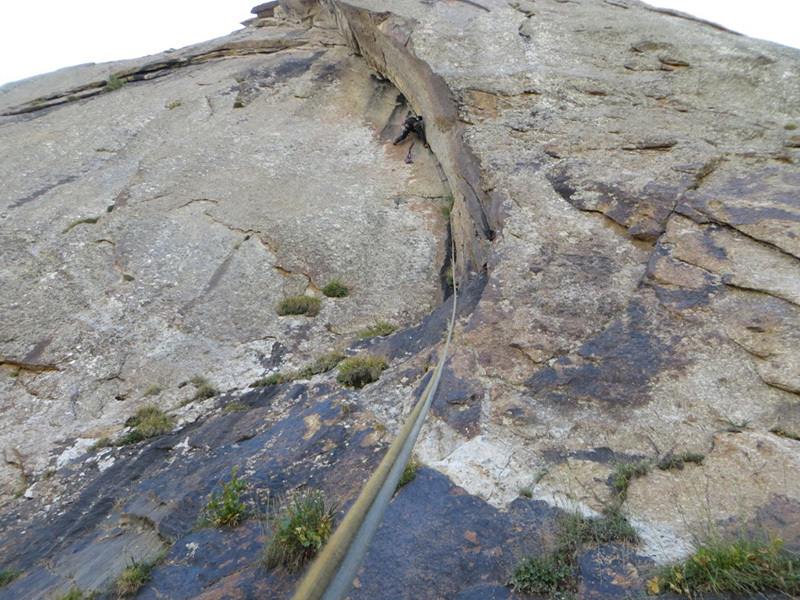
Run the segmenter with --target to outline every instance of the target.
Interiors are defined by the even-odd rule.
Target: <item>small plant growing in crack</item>
[[[749,429],[750,420],[734,421],[729,419],[724,421],[725,427],[725,431],[732,433],[742,433],[744,430]]]
[[[240,523],[246,516],[247,507],[242,497],[248,485],[247,481],[237,476],[238,466],[233,468],[230,481],[226,483],[218,482],[222,489],[211,494],[203,511],[203,517],[200,525],[210,525],[216,527],[227,526],[234,527]]]
[[[335,298],[341,298],[349,296],[349,288],[338,279],[334,279],[325,286],[322,290],[322,292],[325,296]]]
[[[360,389],[368,384],[376,381],[380,378],[382,371],[388,368],[388,363],[384,358],[373,356],[357,356],[346,360],[339,364],[339,373],[337,377],[337,381],[349,387]]]
[[[281,300],[277,306],[276,310],[279,316],[304,315],[311,317],[318,315],[321,305],[321,300],[315,296],[301,295],[299,296],[287,297]]]
[[[396,493],[403,487],[415,479],[417,472],[422,464],[413,454],[405,466],[396,486],[395,493]]]
[[[104,86],[102,91],[105,93],[111,92],[120,89],[125,85],[125,81],[122,80],[115,75],[111,75],[106,85]]]
[[[148,405],[139,409],[135,415],[126,420],[125,425],[132,428],[119,442],[119,445],[126,445],[135,443],[170,431],[173,424],[173,418],[165,414],[163,410],[153,405]]]
[[[190,381],[195,387],[196,391],[191,401],[194,401],[208,399],[218,395],[219,391],[207,378],[197,375],[192,377]]]
[[[701,464],[705,458],[705,455],[700,453],[686,452],[678,454],[669,453],[658,461],[655,466],[661,470],[682,470],[686,463]]]
[[[181,106],[182,104],[181,100],[177,99],[169,102],[165,104],[165,108],[169,110],[171,110]]]
[[[629,485],[633,479],[645,476],[650,472],[651,462],[647,460],[641,460],[639,461],[625,463],[618,465],[611,477],[611,485],[617,495],[619,506],[627,499]]]
[[[99,220],[100,217],[89,217],[73,221],[72,223],[62,231],[62,234],[66,234],[73,228],[79,225],[86,224],[96,224]]]
[[[385,337],[393,333],[398,328],[394,325],[384,320],[376,320],[373,324],[361,330],[357,334],[357,338],[360,340],[375,337]]]

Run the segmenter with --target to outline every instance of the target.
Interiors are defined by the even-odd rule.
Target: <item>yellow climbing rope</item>
[[[457,287],[454,283],[452,312],[444,350],[434,373],[411,414],[378,467],[341,523],[296,590],[292,600],[342,600],[346,597],[373,535],[379,524],[395,490],[403,470],[410,457],[415,442],[436,392],[447,357],[455,323],[457,304]],[[454,241],[451,245],[451,262],[455,268],[455,246]]]

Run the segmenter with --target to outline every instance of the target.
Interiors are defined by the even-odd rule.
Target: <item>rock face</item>
[[[253,519],[234,531],[192,530],[209,492],[238,465],[251,483],[251,497],[315,487],[346,507],[403,421],[439,353],[450,301],[446,273],[451,267],[461,295],[453,353],[416,451],[428,468],[395,498],[350,597],[505,598],[507,569],[564,507],[591,515],[619,501],[611,479],[625,464],[646,461],[650,472],[631,481],[620,508],[642,539],[632,552],[611,544],[585,550],[580,561],[583,597],[621,597],[642,587],[648,564],[684,555],[708,528],[770,526],[792,547],[800,547],[800,453],[800,215],[797,128],[800,124],[800,53],[631,0],[444,1],[282,0],[272,18],[263,4],[247,28],[226,38],[136,61],[78,67],[0,88],[3,257],[0,339],[4,464],[1,568],[22,572],[0,598],[55,597],[71,588],[104,589],[126,562],[103,557],[151,558],[167,540],[172,546],[139,598],[290,597],[297,577],[257,567],[266,532]],[[341,389],[332,373],[250,392],[240,391],[260,376],[292,370],[334,350],[384,355],[391,365],[378,382],[358,391]],[[103,435],[121,435],[128,415],[154,401],[178,417],[174,432],[152,441],[86,454],[86,448]],[[433,153],[389,144],[408,110],[424,114]],[[277,317],[280,298],[305,294],[323,298],[319,316]],[[358,330],[383,319],[401,328],[389,337],[356,341]],[[191,401],[199,374],[225,392],[217,399]],[[319,289],[335,278],[351,287],[347,298],[325,298]],[[687,453],[705,457],[671,469],[667,460]],[[450,237],[458,250],[454,266],[447,259]]]

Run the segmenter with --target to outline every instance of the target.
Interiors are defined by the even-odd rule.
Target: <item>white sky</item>
[[[260,0],[138,0],[134,2],[122,2],[115,0],[3,0],[4,7],[0,9],[0,84],[76,64],[134,58],[203,41],[230,33],[240,27],[239,23],[252,16],[249,11]],[[652,5],[674,8],[720,24],[750,36],[765,39],[800,48],[800,0],[649,0]]]

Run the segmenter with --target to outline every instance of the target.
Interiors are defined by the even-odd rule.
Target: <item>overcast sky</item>
[[[138,0],[134,2],[121,2],[113,0],[41,0],[35,1],[3,0],[4,7],[0,9],[0,84],[78,64],[134,58],[203,41],[230,33],[240,27],[239,23],[250,17],[250,10],[259,0]],[[650,4],[679,9],[748,35],[800,48],[800,0],[652,0]]]

